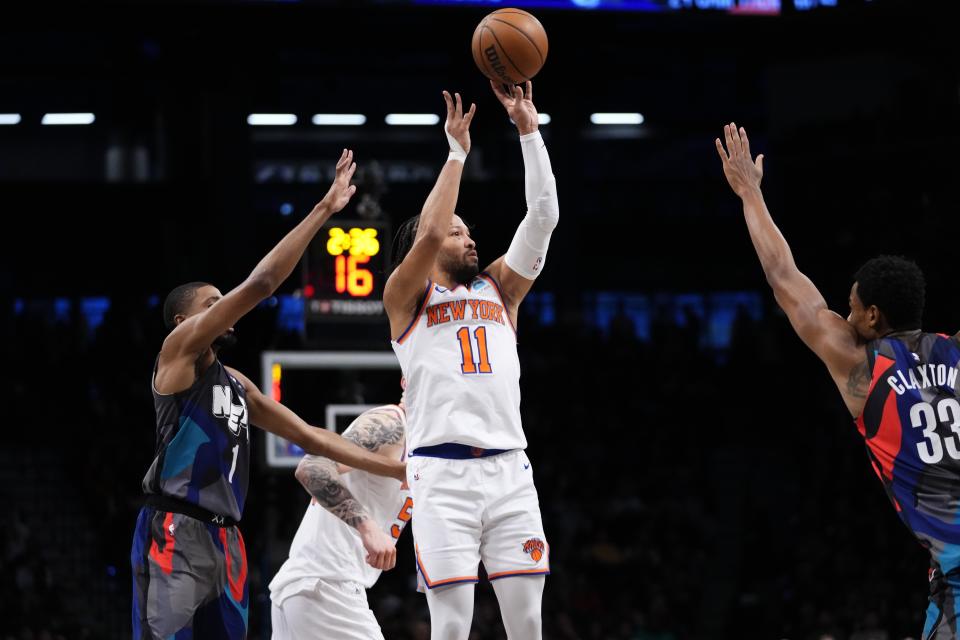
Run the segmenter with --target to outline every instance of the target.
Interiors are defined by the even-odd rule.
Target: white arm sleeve
[[[532,208],[535,200],[541,194],[548,179],[553,177],[550,159],[540,132],[535,131],[532,133],[520,136],[521,147],[525,169],[525,195],[528,210]]]
[[[506,265],[522,277],[532,280],[536,278],[542,270],[552,232],[559,221],[559,207],[556,189],[556,181],[553,175],[549,157],[539,131],[520,137],[525,167],[525,191],[528,209],[526,215],[521,223],[505,256]]]

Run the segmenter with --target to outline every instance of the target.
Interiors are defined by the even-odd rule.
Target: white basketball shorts
[[[490,580],[516,576],[549,574],[549,550],[544,533],[531,463],[523,450],[511,450],[497,455],[467,459],[452,459],[414,455],[408,459],[407,476],[414,503],[413,530],[419,578],[429,588],[478,581],[478,568],[481,560]]]

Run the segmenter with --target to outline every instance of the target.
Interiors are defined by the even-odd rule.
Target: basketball
[[[472,40],[472,52],[474,60],[481,72],[493,81],[513,85],[520,84],[533,78],[542,68],[548,52],[548,42],[546,32],[538,19],[528,12],[512,8],[505,8],[490,13],[479,23],[474,32]]]

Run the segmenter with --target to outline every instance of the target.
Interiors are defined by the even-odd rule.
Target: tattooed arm
[[[349,490],[341,481],[341,475],[337,467],[337,463],[330,459],[317,456],[307,455],[299,463],[295,476],[319,504],[351,527],[358,528],[361,523],[369,518],[369,514],[363,505],[359,503]]]
[[[341,475],[352,470],[326,457],[307,455],[299,463],[295,475],[317,503],[348,525],[358,530],[367,553],[367,562],[376,569],[390,569],[395,565],[395,542],[372,519],[368,511],[353,495],[343,483]],[[403,446],[404,432],[401,417],[393,409],[377,408],[366,412],[357,418],[343,434],[344,438],[371,452],[399,458]]]

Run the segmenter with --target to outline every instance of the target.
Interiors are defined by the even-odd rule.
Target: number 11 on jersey
[[[486,374],[492,373],[492,368],[489,359],[487,346],[486,327],[481,326],[476,328],[473,332],[479,356],[479,362],[474,359],[473,341],[469,327],[461,327],[456,334],[460,344],[462,359],[461,369],[463,374],[475,374],[479,373]]]

